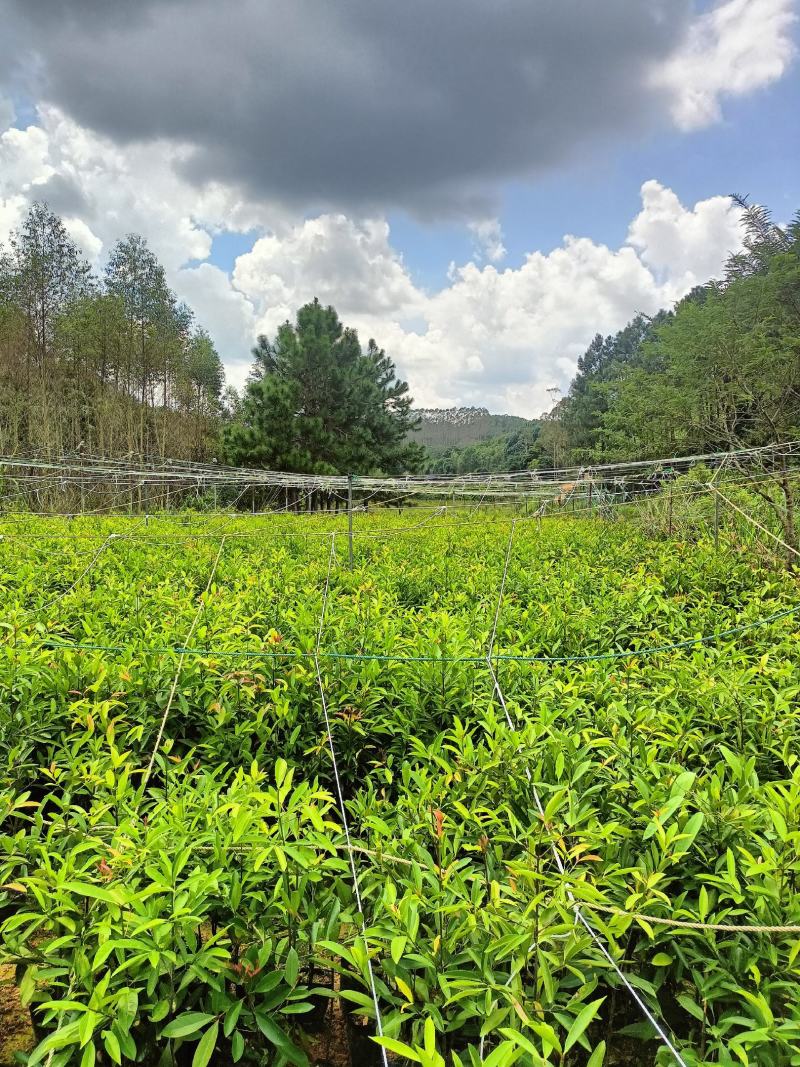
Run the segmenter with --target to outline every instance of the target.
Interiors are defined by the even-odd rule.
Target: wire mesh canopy
[[[135,457],[111,458],[85,454],[73,454],[56,458],[37,455],[0,456],[0,476],[4,481],[43,487],[94,486],[131,488],[149,486],[164,488],[203,490],[230,487],[245,489],[286,489],[343,494],[349,489],[402,496],[500,497],[563,494],[595,484],[598,488],[653,483],[682,474],[701,463],[716,468],[777,470],[800,454],[800,440],[739,450],[549,469],[451,475],[417,475],[385,476],[330,473],[303,473],[236,467],[223,464],[165,460],[160,462],[144,461]]]

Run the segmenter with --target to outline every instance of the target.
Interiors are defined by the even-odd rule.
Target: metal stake
[[[714,495],[714,536],[715,548],[718,549],[719,545],[720,506],[720,497],[716,492]]]
[[[348,474],[347,497],[348,521],[348,550],[349,566],[352,570],[354,561],[353,544],[353,478],[352,474]]]

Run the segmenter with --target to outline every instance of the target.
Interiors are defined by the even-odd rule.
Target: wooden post
[[[588,494],[589,509],[591,514],[593,507],[593,483],[590,479],[589,485]]]
[[[347,497],[348,521],[348,550],[349,568],[352,569],[354,560],[353,543],[353,478],[352,474],[348,474]]]
[[[714,536],[715,548],[718,549],[719,545],[720,506],[720,499],[719,494],[715,492],[714,495]]]
[[[673,486],[670,484],[668,504],[668,535],[672,537],[673,529]]]

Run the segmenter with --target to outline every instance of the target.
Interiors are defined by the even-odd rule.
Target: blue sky
[[[408,0],[402,7],[361,0],[321,9],[311,0],[271,4],[238,0],[235,19],[213,0],[194,0],[189,23],[184,0],[145,0],[122,19],[114,6],[79,0],[57,10],[45,35],[24,0],[0,0],[5,7],[0,53],[0,242],[10,234],[35,199],[47,199],[98,272],[118,237],[141,232],[164,264],[171,283],[218,345],[232,385],[242,385],[256,334],[269,333],[313,296],[334,304],[344,321],[385,346],[422,405],[484,404],[494,410],[535,416],[549,404],[552,387],[567,388],[578,357],[595,332],[615,332],[637,311],[654,312],[719,272],[741,238],[740,219],[725,195],[737,191],[770,206],[778,222],[800,208],[800,65],[797,60],[798,0],[607,0],[600,6],[580,0],[504,0],[502,8],[477,0]]]
[[[549,251],[560,244],[565,233],[579,234],[613,247],[622,243],[639,200],[639,190],[645,179],[656,178],[674,190],[685,204],[733,191],[770,206],[777,221],[785,221],[800,209],[800,70],[796,63],[784,77],[772,85],[726,103],[724,121],[698,131],[659,131],[630,143],[620,142],[531,182],[512,182],[502,188],[499,213],[508,253],[503,266],[518,267],[532,249]],[[462,226],[421,224],[403,213],[390,216],[394,244],[401,248],[415,280],[428,289],[446,285],[449,263],[463,262],[474,255],[474,242]]]

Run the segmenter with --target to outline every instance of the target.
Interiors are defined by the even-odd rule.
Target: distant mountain
[[[453,448],[460,448],[524,430],[533,430],[537,425],[536,421],[516,416],[490,413],[485,407],[456,407],[443,409],[416,409],[416,413],[422,418],[422,424],[414,439],[425,446],[431,455],[436,455]]]

